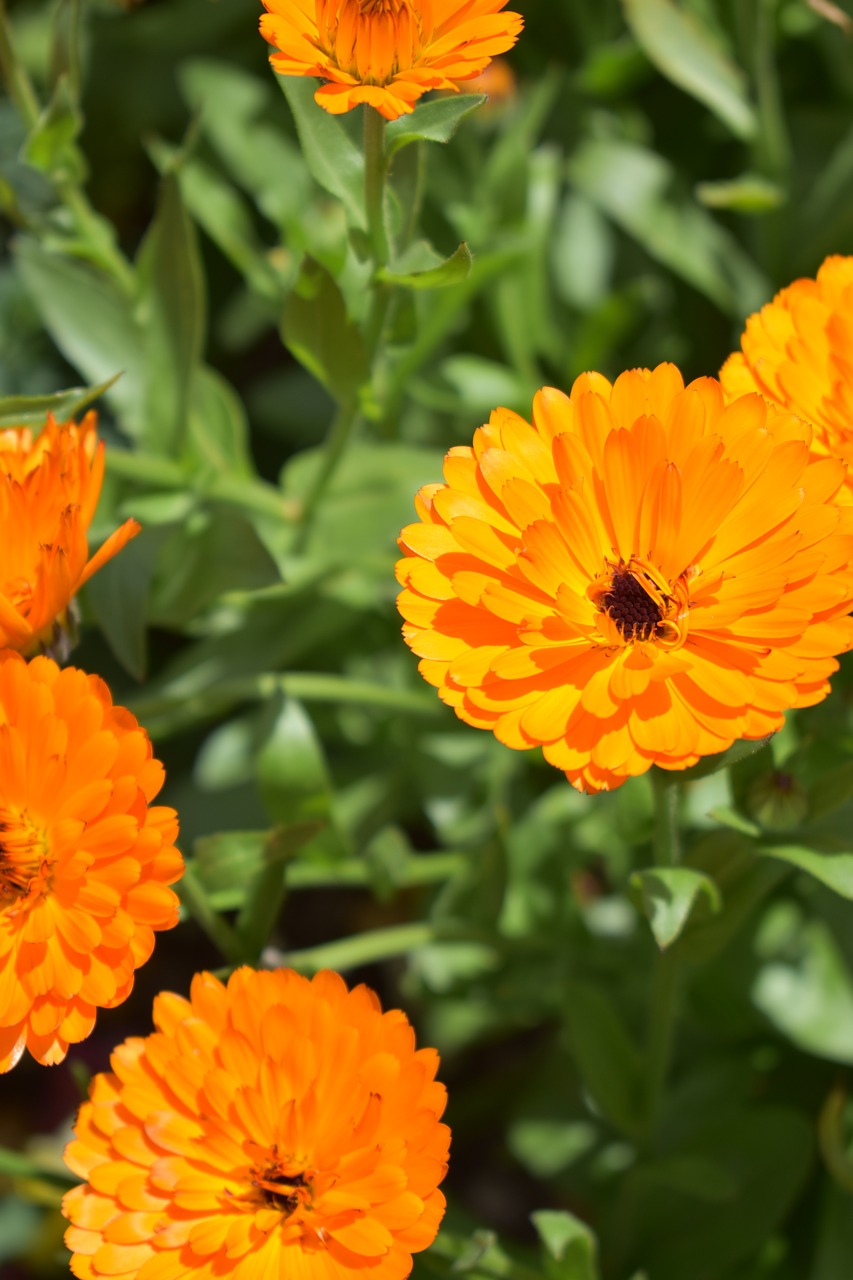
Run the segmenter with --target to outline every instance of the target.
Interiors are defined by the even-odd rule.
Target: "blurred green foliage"
[[[133,513],[145,532],[89,584],[78,665],[102,672],[152,732],[183,827],[185,925],[160,940],[135,1002],[102,1018],[85,1063],[98,1070],[121,1035],[146,1030],[151,991],[186,984],[193,967],[245,961],[352,970],[415,1014],[423,1041],[440,1047],[455,1139],[447,1227],[415,1276],[467,1273],[475,1280],[848,1280],[853,1270],[853,1113],[846,1072],[853,1063],[853,728],[849,663],[828,700],[722,773],[697,769],[686,787],[687,856],[680,869],[656,867],[653,791],[647,778],[595,799],[578,795],[534,753],[523,757],[457,722],[419,679],[393,610],[395,534],[411,517],[413,494],[498,403],[526,412],[540,384],[674,359],[689,377],[716,373],[750,311],[829,252],[853,253],[853,45],[839,9],[790,0],[531,0],[513,63],[519,90],[509,101],[437,100],[387,131],[393,157],[387,214],[397,252],[382,276],[390,301],[389,344],[372,360],[360,119],[324,116],[304,82],[277,82],[243,0],[18,0],[5,6],[24,73],[0,107],[2,422],[79,410],[87,394],[60,389],[104,384],[100,420],[112,447],[98,531]],[[8,1197],[0,1210],[0,1262],[10,1275],[62,1275],[59,1148],[75,1103],[71,1072],[22,1065],[0,1087]],[[648,1006],[666,982],[673,947],[684,966],[671,1084],[658,1099],[649,1085]]]

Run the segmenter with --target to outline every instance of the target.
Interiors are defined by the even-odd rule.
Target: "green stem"
[[[652,776],[655,798],[655,816],[654,845],[657,866],[677,866],[681,860],[681,831],[680,827],[681,791],[681,783],[678,775],[655,767]]]
[[[386,169],[385,154],[385,119],[373,108],[365,105],[364,115],[365,204],[371,248],[374,264],[377,269],[387,265],[390,257],[384,215],[384,189]]]
[[[647,1053],[647,1134],[651,1137],[656,1129],[673,1053],[680,981],[680,952],[676,942],[657,957],[649,1009]],[[654,843],[657,865],[676,867],[681,861],[681,782],[677,775],[655,768],[652,775],[655,799],[655,822]]]
[[[325,968],[345,970],[370,964],[418,949],[434,941],[436,936],[434,927],[426,923],[410,923],[376,930],[304,950],[280,953],[274,949],[267,949],[262,960],[270,967],[285,964],[304,972],[313,973]]]
[[[20,63],[14,51],[8,17],[4,0],[0,0],[0,69],[12,100],[23,121],[29,129],[33,128],[38,120],[41,110],[39,102],[27,73]]]

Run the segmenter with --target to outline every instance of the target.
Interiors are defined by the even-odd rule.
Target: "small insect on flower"
[[[261,35],[278,50],[269,60],[280,75],[320,77],[325,83],[315,92],[315,100],[331,114],[345,113],[361,103],[369,104],[390,121],[412,111],[418,98],[430,89],[458,90],[459,84],[480,74],[493,57],[513,47],[524,24],[521,14],[503,11],[508,0],[262,0],[268,12],[261,17]]]
[[[781,726],[785,710],[822,700],[838,654],[853,645],[853,509],[836,502],[846,471],[841,461],[814,456],[811,427],[752,393],[726,405],[719,382],[701,378],[686,387],[673,365],[624,373],[612,384],[596,372],[580,376],[568,396],[550,387],[537,393],[531,422],[501,408],[474,435],[473,447],[454,447],[445,458],[445,483],[426,485],[415,500],[420,521],[402,530],[397,570],[404,639],[421,659],[420,671],[461,718],[517,750],[538,746],[577,788],[593,792],[615,787],[652,766],[681,770],[743,738],[763,738]]]
[[[756,390],[772,402],[806,420],[814,429],[812,448],[817,456],[837,457],[853,465],[853,257],[831,256],[825,260],[814,279],[799,279],[778,293],[773,301],[748,318],[741,340],[741,351],[730,356],[719,375],[728,399]],[[836,500],[853,504],[853,472],[850,468]]]
[[[349,991],[339,975],[324,971],[310,980],[291,970],[258,972],[242,967],[223,985],[207,972],[194,977],[189,1001],[165,992],[154,1001],[155,1033],[120,1044],[112,1056],[112,1074],[96,1076],[78,1117],[65,1162],[86,1181],[66,1195],[62,1210],[72,1224],[66,1234],[74,1274],[82,1280],[120,1276],[130,1280],[261,1280],[297,1277],[301,1280],[404,1280],[412,1268],[412,1255],[433,1243],[445,1206],[439,1186],[447,1169],[449,1130],[440,1120],[446,1101],[445,1087],[435,1080],[439,1057],[433,1049],[416,1049],[413,1030],[401,1010],[382,1011],[376,995],[364,985]]]
[[[168,886],[182,876],[183,862],[174,844],[179,827],[173,809],[151,805],[163,784],[165,771],[153,755],[149,739],[128,711],[114,704],[103,680],[40,656],[28,662],[10,650],[0,654],[0,1073],[12,1069],[26,1048],[37,1061],[48,1066],[64,1060],[70,1044],[83,1040],[93,1029],[98,1008],[112,1008],[128,998],[136,970],[151,956],[155,931],[172,928],[178,921],[178,899]]]
[[[104,474],[104,444],[97,441],[95,413],[88,413],[79,426],[73,421],[58,423],[49,415],[41,432],[36,435],[27,427],[0,430],[0,632],[0,648],[13,648],[28,656],[41,650],[65,658],[69,644],[73,598],[81,586],[141,530],[132,518],[111,534],[93,557],[89,558],[87,533],[96,509]]]

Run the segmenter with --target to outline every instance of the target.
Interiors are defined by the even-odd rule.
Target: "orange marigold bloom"
[[[165,780],[162,765],[152,757],[151,741],[126,709],[114,705],[104,681],[74,668],[61,669],[42,655],[28,662],[10,650],[0,655],[0,1073],[12,1069],[26,1047],[36,1060],[49,1066],[63,1060],[70,1044],[83,1040],[92,1030],[97,1009],[118,1006],[132,990],[134,970],[149,959],[156,931],[172,927],[178,921],[178,899],[167,886],[182,875],[182,859],[173,844],[178,828],[173,809],[149,806]]]
[[[420,522],[404,529],[399,543],[406,556],[397,566],[405,639],[421,660],[420,671],[465,722],[494,731],[504,744],[520,749],[538,746],[579,790],[611,789],[655,764],[678,771],[745,738],[759,738],[781,727],[784,711],[823,699],[836,654],[853,645],[853,509],[832,503],[845,474],[840,461],[812,457],[808,425],[751,394],[726,407],[719,382],[702,378],[685,387],[674,365],[623,373],[613,385],[596,372],[578,377],[569,396],[548,387],[536,394],[532,425],[508,409],[498,409],[475,434],[473,448],[452,448],[445,461],[445,484],[427,485],[417,497]]]
[[[140,525],[130,519],[114,532],[90,559],[86,537],[99,498],[104,472],[104,445],[96,438],[96,415],[89,412],[79,426],[72,421],[58,424],[51,415],[37,437],[24,426],[0,431],[0,540],[3,549],[0,570],[0,648],[9,647],[28,654],[61,642],[72,597],[86,581],[140,531]]]
[[[458,90],[458,82],[476,77],[494,56],[513,47],[524,24],[520,14],[503,11],[508,0],[262,0],[268,12],[261,17],[261,33],[278,51],[269,58],[278,74],[319,77],[326,82],[316,91],[315,100],[331,114],[345,113],[360,103],[370,104],[389,121],[412,111],[417,98],[430,89]]]
[[[64,1158],[72,1170],[87,1180],[63,1199],[73,1273],[82,1280],[116,1277],[125,1280],[281,1280],[404,1279],[412,1269],[412,1255],[432,1243],[445,1207],[438,1185],[445,1174],[450,1131],[439,1120],[446,1102],[445,1087],[435,1080],[439,1057],[433,1049],[416,1050],[413,1030],[401,1010],[382,1012],[376,995],[363,984],[350,991],[336,973],[322,972],[309,981],[292,970],[262,971],[240,968],[224,986],[208,972],[194,977],[190,1000],[164,992],[154,1002],[155,1034],[127,1040],[112,1055],[113,1073],[95,1077]]]
[[[827,257],[815,279],[798,279],[748,319],[741,339],[742,351],[731,355],[720,374],[725,393],[731,398],[749,391],[759,391],[770,400],[807,420],[816,429],[812,447],[817,454],[841,457],[848,465],[853,459],[853,257]],[[839,498],[853,504],[853,474],[849,473]]]

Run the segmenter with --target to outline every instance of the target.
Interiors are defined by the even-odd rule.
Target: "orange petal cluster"
[[[60,644],[72,597],[86,581],[140,531],[138,523],[128,519],[89,559],[87,535],[100,494],[104,470],[104,445],[96,440],[96,415],[89,412],[79,426],[73,422],[58,424],[51,415],[36,438],[27,427],[0,430],[0,648],[9,647],[28,654]]]
[[[853,257],[832,256],[825,260],[815,279],[800,279],[778,293],[773,300],[748,319],[741,341],[742,350],[730,357],[719,375],[728,398],[757,390],[773,402],[804,418],[816,429],[812,447],[817,454],[839,457],[849,465],[853,460]],[[853,475],[849,471],[838,500],[853,504]]]
[[[401,1280],[411,1272],[413,1254],[433,1242],[445,1205],[438,1186],[445,1173],[450,1131],[439,1120],[445,1105],[445,1088],[435,1080],[439,1057],[433,1049],[416,1050],[413,1030],[401,1010],[382,1013],[377,997],[364,985],[349,991],[339,975],[326,971],[309,980],[290,970],[258,972],[242,967],[223,985],[207,972],[194,977],[189,1001],[171,993],[159,994],[154,1005],[155,1034],[126,1041],[112,1054],[112,1074],[97,1075],[77,1121],[65,1162],[86,1181],[66,1195],[62,1209],[72,1224],[65,1236],[79,1280],[114,1277],[118,1280],[345,1280],[373,1276]]]
[[[503,11],[508,0],[262,0],[268,12],[261,17],[261,34],[278,51],[269,59],[278,74],[318,77],[326,82],[315,92],[315,101],[332,114],[346,113],[360,103],[367,103],[391,121],[411,111],[422,94],[431,89],[458,90],[458,83],[479,75],[493,57],[513,47],[524,24],[520,14]]]
[[[163,767],[152,756],[150,740],[127,709],[114,705],[104,681],[73,668],[60,669],[53,660],[40,656],[28,662],[10,650],[0,654],[0,1073],[13,1068],[26,1047],[36,1060],[48,1066],[63,1061],[70,1044],[83,1040],[93,1029],[97,1009],[118,1006],[132,991],[134,972],[152,954],[154,931],[173,927],[178,921],[178,900],[168,885],[181,877],[183,861],[174,846],[178,824],[173,809],[149,806],[164,782]]]
[[[445,458],[445,483],[425,486],[415,502],[421,521],[404,529],[399,542],[406,557],[397,564],[405,639],[421,660],[420,671],[461,718],[518,750],[538,746],[577,788],[593,792],[615,787],[654,764],[679,771],[743,738],[760,738],[781,727],[785,710],[818,702],[826,695],[835,655],[853,646],[853,509],[833,501],[846,473],[842,462],[811,453],[811,427],[753,393],[726,405],[720,383],[709,378],[685,386],[674,365],[623,373],[613,385],[598,373],[578,377],[569,396],[549,387],[536,394],[532,422],[501,408],[474,435],[473,448],[453,447]]]

